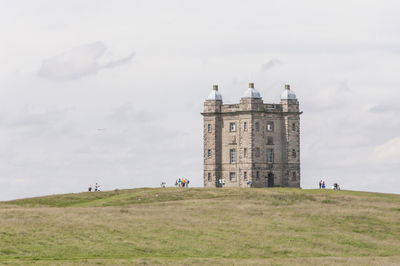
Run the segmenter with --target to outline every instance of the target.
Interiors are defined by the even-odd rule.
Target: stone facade
[[[204,110],[202,114],[204,119],[204,187],[216,187],[220,186],[231,187],[300,187],[300,117],[299,104],[294,93],[290,89],[289,85],[285,85],[285,90],[282,94],[280,104],[268,104],[264,103],[258,91],[254,90],[254,84],[250,83],[249,88],[238,104],[223,104],[222,97],[218,91],[216,84],[204,104]]]

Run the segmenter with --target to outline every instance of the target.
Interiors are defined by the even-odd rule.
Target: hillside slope
[[[346,191],[288,189],[281,188],[267,189],[224,189],[182,188],[146,189],[138,189],[70,194],[24,199],[0,203],[0,264],[117,264],[225,264],[322,265],[327,264],[400,265],[400,195]]]

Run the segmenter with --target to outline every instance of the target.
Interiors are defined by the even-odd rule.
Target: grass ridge
[[[400,250],[400,195],[348,191],[310,190],[283,188],[263,189],[155,188],[136,189],[57,195],[16,200],[0,203],[0,262],[14,264],[35,261],[40,264],[52,264],[59,260],[61,264],[86,264],[87,260],[91,263],[116,264],[124,263],[169,264],[253,264],[278,263],[308,265],[326,263],[317,258],[324,257],[331,264],[339,263],[368,265],[370,261],[362,258],[372,258],[380,265],[393,263]]]

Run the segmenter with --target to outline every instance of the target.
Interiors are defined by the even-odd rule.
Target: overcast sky
[[[225,103],[237,103],[250,82],[254,82],[265,102],[279,103],[279,97],[285,83],[290,83],[298,97],[303,114],[301,118],[301,187],[314,189],[322,177],[329,186],[336,181],[345,189],[400,193],[400,1],[264,1],[93,1],[12,1],[0,1],[0,200],[40,195],[85,191],[88,185],[98,182],[103,190],[149,186],[158,186],[163,179],[171,186],[177,177],[189,177],[192,186],[202,186],[202,105],[213,84],[218,84]]]

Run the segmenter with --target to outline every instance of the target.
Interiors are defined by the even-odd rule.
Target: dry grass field
[[[400,265],[400,195],[346,191],[288,189],[281,188],[267,189],[248,189],[161,188],[157,189],[139,189],[59,195],[18,200],[0,203],[0,264],[19,265],[120,265],[165,265],[190,264],[205,265]]]

